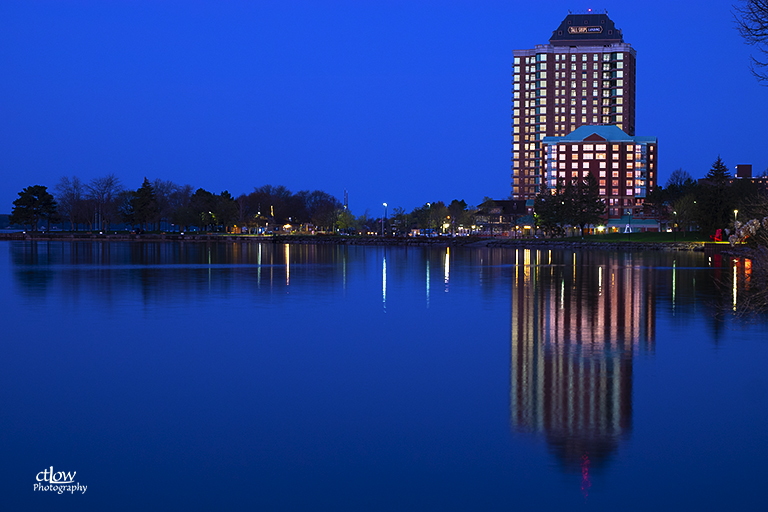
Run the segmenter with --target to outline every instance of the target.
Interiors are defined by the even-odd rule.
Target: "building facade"
[[[541,143],[543,159],[538,173],[546,183],[547,188],[554,191],[558,184],[586,178],[591,174],[598,183],[600,196],[605,202],[608,219],[619,219],[625,216],[642,216],[645,196],[656,186],[658,158],[656,138],[632,136],[613,125],[582,126],[565,136],[544,137]]]
[[[547,45],[536,45],[533,49],[513,50],[512,89],[512,199],[533,199],[540,189],[543,158],[541,144],[544,137],[566,135],[582,125],[595,124],[614,125],[630,135],[635,135],[635,50],[623,41],[622,33],[606,15],[591,13],[569,14],[554,32]]]

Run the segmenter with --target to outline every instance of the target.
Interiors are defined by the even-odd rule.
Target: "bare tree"
[[[80,179],[76,175],[71,178],[66,176],[62,176],[54,188],[55,192],[55,198],[59,206],[59,210],[61,215],[69,220],[71,230],[76,231],[79,214],[83,207],[84,197],[84,188]]]
[[[109,226],[115,221],[117,216],[116,199],[122,187],[119,178],[112,173],[101,177],[92,179],[86,187],[87,191],[87,197],[93,201],[94,226],[98,229],[109,229]]]
[[[751,57],[751,71],[758,81],[768,85],[768,0],[743,0],[738,4],[733,6],[733,13],[739,32],[746,44],[753,46],[762,54],[762,58]]]
[[[180,186],[172,181],[168,180],[164,180],[157,178],[152,183],[152,187],[155,195],[155,199],[158,209],[159,221],[169,223],[174,210],[174,195],[179,191]]]

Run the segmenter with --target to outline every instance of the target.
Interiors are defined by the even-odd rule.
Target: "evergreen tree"
[[[703,232],[710,235],[714,234],[717,229],[724,229],[730,224],[733,216],[734,202],[729,184],[732,178],[730,173],[719,155],[707,174],[704,184],[697,190],[696,199],[699,213],[698,224]]]
[[[599,197],[599,187],[597,181],[590,172],[586,178],[572,181],[567,184],[564,191],[564,199],[561,203],[564,209],[563,213],[563,217],[567,223],[574,226],[578,226],[582,235],[585,228],[590,225],[596,225],[600,223],[605,213],[605,202]]]
[[[719,155],[718,156],[712,167],[707,173],[706,178],[710,183],[716,186],[721,187],[727,186],[727,185],[732,178],[731,174]]]
[[[559,192],[563,192],[559,186],[553,191],[548,188],[546,182],[542,182],[540,191],[536,196],[534,200],[534,221],[536,225],[546,233],[551,236],[559,230],[559,225],[561,220],[559,214],[561,202],[561,198]]]
[[[37,231],[38,223],[43,219],[47,221],[47,229],[50,230],[50,221],[56,220],[58,211],[56,202],[45,186],[37,185],[27,187],[17,194],[20,197],[13,202],[14,206],[9,220],[11,224],[30,225],[31,231]]]
[[[142,185],[134,194],[132,202],[134,223],[135,222],[143,226],[146,231],[157,219],[159,212],[153,188],[146,176]]]

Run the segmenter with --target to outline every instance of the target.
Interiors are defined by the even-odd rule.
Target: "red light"
[[[584,496],[586,502],[591,484],[589,473],[589,469],[590,463],[587,452],[582,457],[582,477],[581,490]]]

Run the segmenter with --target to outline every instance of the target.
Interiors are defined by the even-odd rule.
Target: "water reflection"
[[[632,423],[632,359],[640,352],[653,352],[655,343],[655,310],[656,292],[650,268],[632,265],[631,259],[615,253],[545,254],[543,260],[541,251],[523,250],[511,281],[511,367],[510,400],[511,424],[516,430],[544,436],[562,466],[570,470],[581,470],[586,479],[590,467],[600,469],[616,450],[621,439],[630,434]]]

